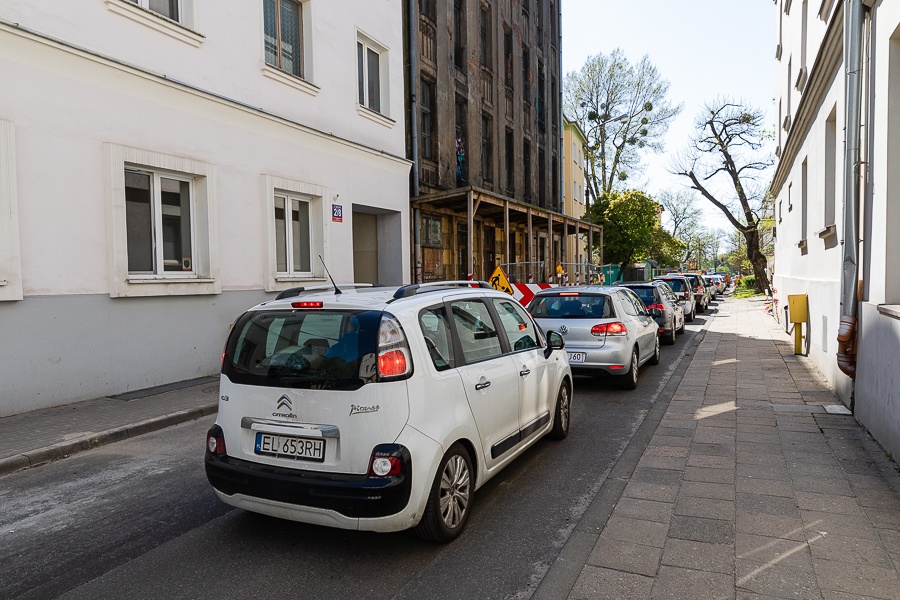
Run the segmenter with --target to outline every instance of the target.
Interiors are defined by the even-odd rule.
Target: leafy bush
[[[755,275],[749,275],[741,278],[741,286],[747,289],[755,289]]]

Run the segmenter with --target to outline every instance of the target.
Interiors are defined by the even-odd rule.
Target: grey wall
[[[231,324],[244,310],[273,296],[257,290],[228,292],[215,296],[132,298],[113,299],[106,295],[36,296],[0,305],[0,417],[7,415],[216,374],[219,370],[222,350]]]
[[[895,459],[900,458],[900,365],[900,320],[878,313],[877,307],[867,302],[861,302],[859,319],[861,330],[858,335],[860,343],[857,358],[857,370],[854,413],[856,417]]]

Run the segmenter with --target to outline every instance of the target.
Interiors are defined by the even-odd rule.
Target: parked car
[[[564,337],[570,367],[575,374],[606,375],[616,376],[622,389],[633,389],[637,386],[639,369],[644,363],[659,364],[660,346],[654,317],[659,312],[656,308],[648,311],[637,295],[628,288],[612,286],[581,286],[546,289],[536,294],[529,305],[529,311],[543,330],[548,333],[557,332]]]
[[[716,290],[719,295],[725,292],[727,285],[724,277],[718,274],[714,274],[711,276],[714,281],[716,286]]]
[[[698,313],[703,313],[706,311],[711,300],[710,294],[705,282],[700,274],[692,273],[684,273],[683,275],[690,281],[695,298]]]
[[[726,287],[726,288],[731,285],[732,281],[731,275],[729,273],[725,272],[717,272],[713,274],[723,277],[725,281]]]
[[[668,274],[654,277],[654,281],[662,281],[666,282],[676,295],[683,298],[682,308],[686,322],[692,322],[696,316],[697,308],[696,300],[693,291],[693,287],[690,281],[682,275],[678,274]]]
[[[618,285],[629,288],[641,299],[648,311],[656,308],[660,314],[654,317],[658,325],[658,334],[663,341],[668,344],[675,344],[677,334],[685,331],[685,317],[681,306],[681,302],[665,281],[656,280],[647,282],[627,282]]]
[[[710,275],[702,275],[703,280],[711,301],[717,300],[718,290],[714,277]]]
[[[519,302],[484,283],[465,281],[386,287],[302,291],[297,295],[265,302],[248,310],[234,322],[222,359],[219,410],[215,425],[208,431],[205,458],[206,474],[218,497],[227,504],[271,516],[332,527],[386,532],[413,528],[425,539],[446,542],[458,536],[472,513],[474,492],[541,437],[565,438],[569,430],[573,385],[562,336],[553,330],[545,336]]]

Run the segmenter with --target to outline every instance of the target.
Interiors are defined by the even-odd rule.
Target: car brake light
[[[662,304],[652,304],[645,307],[649,310],[653,309],[657,309],[661,311],[665,311],[665,306]]]
[[[626,335],[627,330],[624,324],[620,322],[613,322],[609,323],[606,323],[594,325],[591,330],[591,334],[595,336],[608,335],[621,336]]]
[[[304,308],[308,309],[313,308],[323,308],[323,301],[300,301],[298,302],[292,302],[291,304],[292,308]]]
[[[561,292],[560,291],[559,296],[578,296],[581,294],[578,292]]]
[[[407,359],[404,351],[399,349],[384,352],[379,354],[378,359],[378,366],[379,374],[385,377],[393,377],[402,375],[407,372]]]
[[[391,379],[407,376],[412,373],[412,364],[407,339],[400,324],[392,315],[384,314],[379,327],[378,336],[377,367],[380,379]]]
[[[222,456],[226,454],[226,447],[223,432],[219,426],[215,426],[208,430],[206,448],[209,453],[218,456]]]

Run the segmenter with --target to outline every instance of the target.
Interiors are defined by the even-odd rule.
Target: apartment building
[[[562,137],[560,51],[560,0],[418,0],[409,3],[407,18],[410,62],[407,86],[410,97],[408,153],[414,163],[411,195],[415,279],[423,281],[471,277],[485,280],[499,263],[504,265],[513,281],[545,281],[567,250],[564,240],[575,235],[576,228],[598,234],[600,228],[564,215],[562,200]]]
[[[776,237],[773,282],[780,312],[790,294],[808,295],[809,319],[805,325],[808,354],[861,423],[895,456],[900,454],[900,378],[896,367],[900,344],[900,169],[900,2],[875,0],[778,0],[778,45],[776,50],[777,102],[779,117],[777,136],[779,162],[771,189],[775,202]]]
[[[399,284],[410,281],[409,162],[405,157],[403,0],[361,2],[350,0],[98,0],[90,2],[6,0],[0,6],[0,298],[0,362],[3,366],[0,416],[216,374],[229,324],[245,309],[288,287],[327,283],[325,265],[336,280]]]

